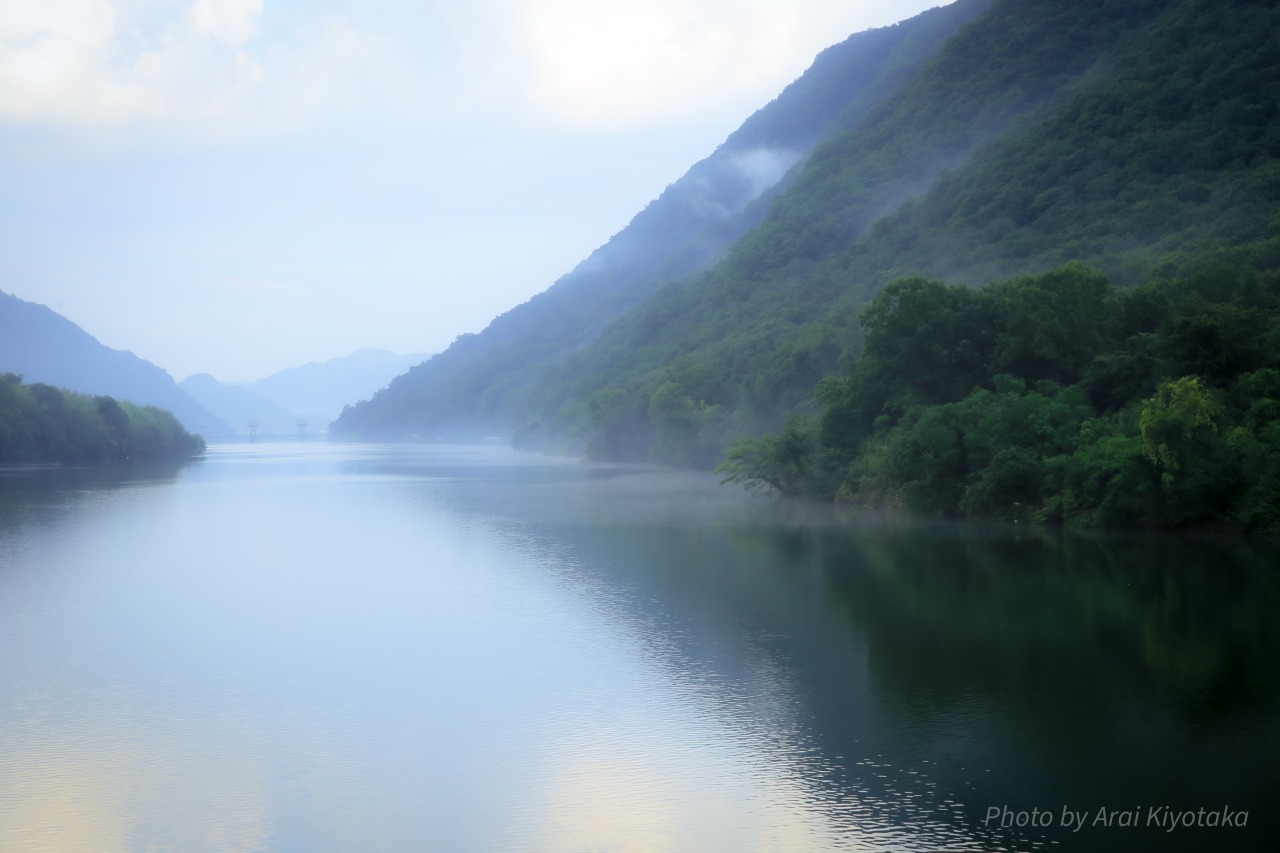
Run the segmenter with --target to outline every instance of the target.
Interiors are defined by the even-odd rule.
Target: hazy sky
[[[95,0],[2,0],[0,21],[0,289],[54,308],[112,347],[132,350],[181,378],[206,371],[224,380],[253,379],[283,368],[375,346],[402,352],[434,352],[554,283],[809,66],[817,52],[855,32],[910,17],[938,0]]]

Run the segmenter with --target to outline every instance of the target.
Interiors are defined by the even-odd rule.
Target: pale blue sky
[[[248,379],[367,346],[431,353],[545,288],[618,230],[640,209],[806,68],[818,51],[854,32],[908,18],[939,0],[423,0],[7,0],[0,10],[0,289],[55,308],[112,347],[132,350],[181,378],[202,371],[226,380]]]

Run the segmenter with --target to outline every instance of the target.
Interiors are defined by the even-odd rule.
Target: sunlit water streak
[[[543,459],[490,448],[393,448],[262,444],[212,448],[206,459],[171,475],[8,484],[0,509],[0,645],[5,661],[0,712],[0,850],[453,851],[752,851],[1028,849],[1063,840],[1052,833],[994,832],[976,821],[989,798],[1014,796],[1029,770],[1015,750],[1032,749],[1046,762],[1068,763],[1080,745],[1063,742],[1065,721],[1030,723],[984,686],[981,668],[957,675],[964,688],[902,681],[897,653],[878,636],[895,625],[861,612],[876,586],[834,594],[845,575],[809,540],[841,521],[826,510],[782,523],[790,508],[726,488],[704,475]],[[854,577],[876,584],[877,560],[905,530],[916,542],[953,535],[886,515],[862,514],[869,545]],[[1227,744],[1244,737],[1275,753],[1275,705],[1206,734]],[[1148,690],[1095,697],[1114,722],[1152,707]],[[1186,729],[1176,722],[1152,737],[1154,754],[1166,753]]]

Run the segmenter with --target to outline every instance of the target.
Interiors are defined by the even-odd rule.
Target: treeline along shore
[[[1112,288],[1106,277],[1078,264],[1040,275],[1013,279],[974,289],[922,278],[901,279],[886,287],[862,313],[863,351],[846,372],[818,385],[816,413],[794,415],[780,433],[738,441],[718,470],[732,481],[830,500],[898,506],[928,514],[1072,523],[1108,527],[1221,527],[1280,533],[1280,290],[1275,272],[1216,264],[1194,276],[1126,289]]]
[[[139,406],[123,400],[74,392],[41,383],[24,384],[21,377],[13,373],[0,374],[0,464],[48,463],[74,465],[103,465],[178,461],[199,455],[206,447],[203,439],[186,431],[172,413],[154,406]]]

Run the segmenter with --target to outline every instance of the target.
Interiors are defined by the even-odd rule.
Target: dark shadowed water
[[[260,444],[212,448],[203,461],[169,472],[0,471],[0,851],[238,851],[376,853],[432,851],[693,851],[1280,850],[1280,553],[1275,544],[1208,537],[1080,536],[1051,530],[914,521],[886,513],[801,506],[743,494],[705,475],[557,460],[492,449]]]

